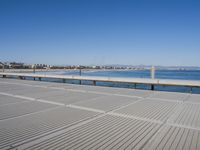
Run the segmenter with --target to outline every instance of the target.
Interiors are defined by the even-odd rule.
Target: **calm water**
[[[118,70],[114,71],[114,70],[111,71],[95,70],[90,71],[86,70],[82,70],[81,73],[82,76],[97,76],[116,77],[131,77],[146,78],[150,78],[150,71],[148,70],[121,70],[123,71]],[[156,78],[163,79],[172,79],[191,80],[200,80],[200,70],[181,71],[177,70],[156,70]],[[97,85],[102,86],[110,86],[128,88],[146,89],[150,89],[150,86],[148,85],[139,84],[135,85],[136,84],[117,83],[97,82]],[[155,90],[166,91],[180,92],[184,92],[189,93],[191,90],[191,88],[187,87],[171,86],[155,86]],[[50,74],[69,75],[79,75],[79,70],[74,70],[72,71],[63,71],[53,72],[49,72],[46,74]],[[68,81],[66,80],[67,83],[80,84],[80,81],[74,80],[75,81],[70,80]],[[200,88],[192,88],[193,93],[200,93]],[[92,84],[92,82],[88,81],[82,81],[81,84]],[[50,80],[52,81],[59,82],[63,82],[60,80]]]
[[[81,71],[81,74],[84,76],[101,76],[118,77],[133,77],[146,78],[150,78],[150,71],[148,70],[133,70],[113,71],[105,71],[99,70],[101,71]],[[192,80],[200,80],[200,69],[199,71],[193,70],[195,71],[187,71],[169,70],[157,70],[156,73],[156,78],[165,79],[175,79]],[[56,74],[73,75],[79,75],[79,71],[77,70],[78,71],[73,71],[59,72],[55,72]]]

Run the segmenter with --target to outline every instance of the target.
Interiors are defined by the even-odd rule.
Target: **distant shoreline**
[[[83,71],[142,71],[149,70],[151,69],[146,69],[146,68],[144,69],[80,69]],[[35,69],[35,72],[53,72],[68,71],[79,71],[79,69]],[[34,70],[32,69],[4,69],[4,72],[22,73],[34,73]],[[167,69],[155,69],[158,70],[165,70],[168,71],[166,70],[174,71],[172,70],[177,71],[200,71],[199,69],[173,69],[175,68],[171,69],[165,68]],[[3,72],[3,69],[0,69],[0,72]]]
[[[138,70],[150,70],[148,69],[80,69],[83,71],[128,71],[133,70],[131,71]],[[35,73],[36,72],[49,72],[64,71],[79,71],[79,69],[35,69]],[[34,71],[33,69],[4,69],[5,72],[16,72],[20,73],[19,72],[23,73],[27,72],[29,73],[33,73]],[[3,72],[2,68],[1,70],[0,68],[0,72]]]

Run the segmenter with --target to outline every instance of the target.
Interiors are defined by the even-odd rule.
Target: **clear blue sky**
[[[104,64],[125,64],[136,65],[140,64],[153,65],[175,65],[200,66],[200,0],[146,0],[69,0],[0,0],[0,61],[17,61],[29,63],[67,64],[81,64],[85,65]]]

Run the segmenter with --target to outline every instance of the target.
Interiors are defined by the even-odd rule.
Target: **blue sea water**
[[[114,70],[104,71],[100,70],[94,71],[83,71],[85,70],[81,71],[81,75],[86,76],[98,76],[115,77],[129,77],[146,78],[150,78],[150,71],[148,70]],[[191,80],[200,80],[200,70],[157,70],[156,73],[156,78],[163,79],[174,79]],[[72,71],[60,72],[61,73],[59,74],[68,75],[79,75],[79,70],[74,70],[76,71]],[[57,75],[59,72],[56,72]]]
[[[123,77],[146,78],[150,78],[150,71],[148,70],[81,70],[81,75],[84,76],[95,76],[114,77]],[[200,70],[156,70],[156,72],[155,77],[159,79],[171,79],[190,80],[200,80]],[[200,88],[194,88],[178,86],[155,86],[155,90],[163,91],[182,92],[188,93],[190,92],[195,93],[199,93],[200,95]],[[97,83],[98,86],[107,86],[116,87],[129,88],[146,89],[150,89],[150,85],[138,84],[118,83],[98,82]],[[80,75],[80,71],[78,70],[71,70],[69,71],[64,71],[48,72],[48,74],[52,74],[69,75]],[[74,80],[66,80],[67,83],[80,84],[80,81]],[[92,84],[92,82],[88,81],[81,81],[81,84]],[[51,81],[59,82],[63,82],[60,80],[52,80],[51,78]],[[44,79],[42,80],[46,80],[50,81],[50,79]]]

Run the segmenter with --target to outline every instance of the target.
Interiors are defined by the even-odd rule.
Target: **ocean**
[[[150,78],[150,71],[148,70],[81,70],[81,74],[83,76],[95,76],[116,77],[123,77],[146,78]],[[171,79],[190,80],[200,80],[200,70],[156,70],[155,77],[155,78],[162,79]],[[155,90],[161,91],[180,92],[189,93],[191,92],[200,94],[200,88],[194,88],[178,86],[155,86]],[[97,86],[108,86],[112,87],[131,88],[150,90],[150,85],[138,84],[118,83],[98,82],[97,81]],[[79,75],[80,71],[78,70],[68,70],[70,71],[66,71],[46,72],[45,73],[46,74],[50,74],[69,75]],[[80,84],[80,81],[74,80],[66,80],[66,83],[76,84]],[[91,85],[93,83],[89,81],[81,81],[81,84],[87,85]],[[55,80],[51,79],[44,79],[42,80],[48,81],[59,82],[63,82],[63,81],[56,79]],[[44,72],[40,72],[43,73],[44,73]]]

